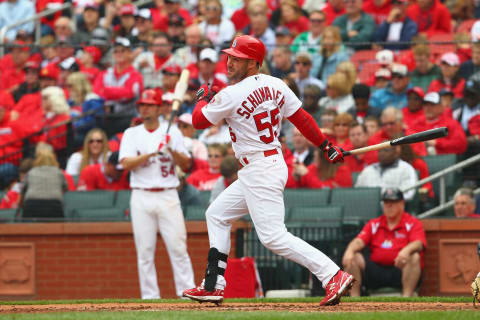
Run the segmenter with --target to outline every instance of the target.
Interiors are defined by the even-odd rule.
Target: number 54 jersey
[[[302,103],[282,80],[268,75],[259,74],[248,77],[237,83],[229,86],[220,91],[202,110],[203,114],[211,123],[216,124],[224,118],[229,126],[233,149],[237,158],[252,153],[259,152],[281,147],[278,137],[280,133],[282,119],[290,117],[300,108]]]

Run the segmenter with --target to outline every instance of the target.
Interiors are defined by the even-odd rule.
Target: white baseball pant
[[[135,243],[137,254],[137,260],[141,294],[142,299],[156,299],[160,298],[160,293],[157,280],[157,275],[154,262],[157,236],[157,231],[159,230],[166,247],[172,266],[177,296],[181,297],[184,290],[194,287],[194,278],[192,264],[187,252],[186,239],[186,228],[178,194],[176,189],[171,189],[159,192],[154,192],[143,190],[134,189],[130,198],[131,216]]]
[[[222,192],[208,208],[206,214],[210,246],[217,248],[220,252],[228,254],[230,250],[230,231],[232,222],[249,213],[254,224],[255,229],[262,244],[273,252],[306,267],[326,286],[332,277],[338,272],[339,268],[332,260],[320,251],[304,241],[288,232],[284,224],[285,212],[283,197],[283,192],[287,179],[288,171],[280,149],[278,154],[266,157],[262,152],[247,156],[248,163],[238,173],[238,179]],[[224,277],[218,275],[216,288],[223,289],[226,284]]]

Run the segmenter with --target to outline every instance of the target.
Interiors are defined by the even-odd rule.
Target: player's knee
[[[258,235],[259,237],[260,242],[267,248],[271,250],[274,250],[279,249],[280,240],[281,236],[277,233],[272,233],[270,234]]]

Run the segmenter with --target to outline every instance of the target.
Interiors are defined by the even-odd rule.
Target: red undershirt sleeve
[[[305,109],[300,108],[292,115],[288,119],[304,136],[316,146],[319,147],[326,139],[320,129],[311,115],[304,110]]]
[[[202,111],[202,108],[206,106],[208,103],[204,100],[200,100],[202,101],[197,102],[195,106],[194,110],[192,114],[192,123],[195,129],[205,129],[213,125],[204,115]]]

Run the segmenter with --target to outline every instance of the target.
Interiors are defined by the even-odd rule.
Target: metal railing
[[[76,24],[76,17],[74,12],[74,8],[72,3],[67,3],[55,8],[45,10],[33,16],[29,17],[25,19],[4,27],[0,29],[0,57],[3,57],[5,50],[5,37],[8,30],[12,29],[30,22],[35,21],[35,44],[38,44],[41,37],[41,26],[40,19],[42,18],[63,10],[69,9],[71,13],[71,18],[73,23]]]
[[[423,219],[428,217],[433,216],[445,210],[452,208],[454,204],[454,199],[453,199],[449,201],[436,207],[429,210],[417,216],[417,218]],[[475,196],[480,194],[480,188],[478,188],[473,191],[473,192]]]

